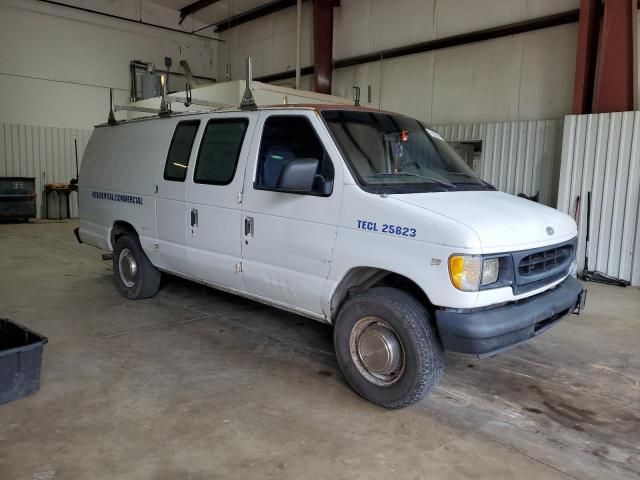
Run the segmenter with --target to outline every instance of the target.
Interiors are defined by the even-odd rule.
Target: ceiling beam
[[[198,34],[194,32],[185,31],[156,24],[133,18],[120,16],[86,8],[60,2],[53,0],[38,0],[42,3],[53,5],[92,14],[137,24],[182,34],[197,37],[204,39],[225,43],[225,41],[223,40]]]
[[[220,1],[221,0],[198,0],[180,9],[180,19],[178,23],[182,25],[182,23],[186,17],[203,9]]]
[[[276,0],[234,16],[214,24],[216,28],[215,32],[221,32],[248,22],[262,17],[296,5],[296,0]]]

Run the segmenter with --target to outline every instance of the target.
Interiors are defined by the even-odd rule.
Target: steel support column
[[[334,0],[313,0],[313,11],[314,71],[313,88],[317,93],[331,94],[332,70],[333,21],[333,14]]]
[[[578,42],[576,58],[576,68],[574,84],[573,111],[574,114],[586,114],[591,112],[594,85],[595,81],[598,46],[598,41],[600,26],[600,12],[601,0],[581,0],[580,5],[578,38]]]
[[[634,69],[634,22],[636,22],[636,0],[606,0],[604,6],[604,15],[600,48],[598,69],[593,108],[593,113],[629,111],[634,109],[635,74]]]

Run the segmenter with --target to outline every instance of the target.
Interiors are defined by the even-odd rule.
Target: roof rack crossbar
[[[159,114],[163,112],[163,110],[156,108],[143,107],[130,105],[114,105],[114,111],[128,111],[146,113]]]
[[[205,100],[201,100],[185,97],[171,95],[167,97],[167,101],[170,102],[182,103],[186,105],[194,105],[210,107],[216,109],[238,108],[236,106],[228,104],[212,101]]]

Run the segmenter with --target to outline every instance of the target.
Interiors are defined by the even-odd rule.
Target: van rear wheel
[[[430,320],[430,315],[424,306],[408,293],[394,288],[380,287],[357,294],[348,299],[340,310],[334,330],[334,344],[339,365],[348,382],[356,392],[373,403],[389,409],[403,408],[422,399],[440,382],[444,369],[444,352]]]
[[[141,247],[138,239],[125,234],[118,238],[115,245],[113,259],[113,270],[116,283],[121,294],[125,297],[131,299],[140,299],[152,297],[157,293],[160,284],[161,274],[151,263]]]

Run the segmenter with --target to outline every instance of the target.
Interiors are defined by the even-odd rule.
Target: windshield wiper
[[[399,176],[399,175],[415,177],[422,178],[429,180],[442,186],[446,187],[450,189],[457,190],[457,188],[454,184],[441,180],[428,176],[416,174],[408,172],[400,172],[396,173],[386,172],[380,172],[375,174],[371,175],[372,178],[377,178],[391,176]]]
[[[469,174],[464,172],[447,172],[448,175],[457,176],[463,176],[466,178],[470,179],[475,180],[479,182],[485,186],[495,190],[495,187],[487,182],[474,175]],[[456,182],[456,184],[459,184],[464,182]],[[472,182],[465,182],[468,184],[472,184]]]

